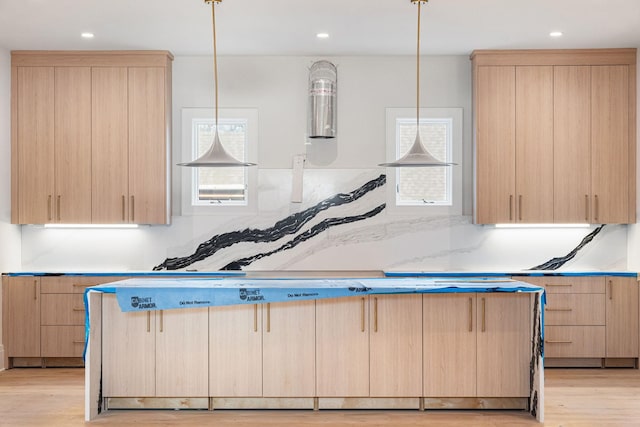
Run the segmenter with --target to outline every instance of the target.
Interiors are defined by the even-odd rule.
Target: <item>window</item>
[[[207,214],[221,212],[227,213],[231,210],[245,211],[253,205],[255,185],[255,168],[236,167],[206,168],[192,168],[184,167],[183,172],[183,214]],[[221,109],[219,113],[218,131],[221,142],[229,153],[239,160],[250,159],[255,160],[257,148],[256,140],[257,122],[257,111],[245,109]],[[197,158],[211,146],[215,134],[214,113],[213,109],[201,109],[185,108],[182,115],[183,133],[183,157],[185,161]]]
[[[410,213],[425,213],[425,209],[431,213],[461,214],[461,168],[460,161],[462,145],[462,108],[423,108],[420,113],[420,133],[423,144],[434,157],[447,162],[456,162],[458,166],[444,167],[405,167],[388,169],[389,198],[394,202],[387,204],[391,211]],[[394,108],[387,110],[387,159],[395,159],[404,156],[414,142],[416,135],[416,125],[415,110]]]
[[[192,204],[196,206],[215,204],[246,205],[247,197],[247,167],[234,167],[232,168],[192,168]],[[247,143],[247,119],[219,119],[218,127],[219,137],[227,151],[234,157],[239,160],[245,159],[245,155]],[[215,132],[214,119],[192,119],[192,148],[193,158],[199,157],[211,146]]]

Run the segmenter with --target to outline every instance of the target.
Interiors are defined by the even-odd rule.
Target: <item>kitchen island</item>
[[[130,279],[87,289],[86,420],[94,419],[102,411],[119,408],[225,409],[242,408],[350,409],[355,408],[403,409],[474,408],[527,410],[539,420],[543,420],[542,322],[543,288],[504,278],[277,278],[236,277],[220,279]]]

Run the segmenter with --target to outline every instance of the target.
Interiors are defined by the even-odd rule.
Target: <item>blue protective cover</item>
[[[294,301],[376,294],[475,292],[544,292],[543,288],[529,284],[504,278],[466,278],[462,279],[424,278],[405,278],[270,278],[266,279],[254,278],[206,278],[180,279],[162,278],[129,279],[88,288],[86,292],[97,291],[108,293],[115,293],[122,312],[128,312],[185,308]]]
[[[532,293],[541,293],[541,302],[545,304],[544,288],[526,283],[503,278],[415,278],[303,278],[226,278],[149,278],[129,279],[90,287],[85,290],[84,297],[86,312],[85,327],[86,341],[88,345],[90,327],[89,320],[88,292],[114,293],[123,312],[132,312],[187,308],[294,301],[376,294],[445,293],[527,292]]]

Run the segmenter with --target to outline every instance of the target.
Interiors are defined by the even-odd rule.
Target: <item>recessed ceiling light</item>
[[[551,37],[560,37],[564,34],[560,31],[553,31],[549,33],[550,38]]]
[[[319,33],[315,36],[317,36],[317,38],[326,39],[324,38],[329,38],[329,34],[327,33]]]
[[[93,33],[85,32],[81,34],[81,37],[84,38],[89,39],[94,38],[94,34]]]

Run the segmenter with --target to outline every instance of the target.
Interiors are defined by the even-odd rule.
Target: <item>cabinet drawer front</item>
[[[558,293],[569,293],[573,294],[578,293],[605,293],[605,277],[597,277],[591,276],[587,277],[567,276],[548,276],[546,277],[527,277],[518,279],[532,284],[544,287],[547,293],[551,294]]]
[[[41,289],[41,293],[46,294],[58,294],[83,292],[85,286],[89,286],[94,285],[91,277],[62,276],[60,277],[43,277],[41,280],[42,285]]]
[[[545,357],[558,357],[577,358],[581,357],[590,358],[600,358],[605,357],[605,326],[545,326]]]
[[[87,287],[93,286],[104,283],[125,279],[125,277],[109,276],[88,277],[82,276],[61,276],[57,277],[41,277],[41,293],[46,294],[83,293]]]
[[[42,357],[82,357],[84,348],[85,338],[85,330],[84,326],[42,326],[41,330],[42,350]]]
[[[41,325],[84,325],[85,319],[85,311],[82,294],[43,294],[41,301]]]
[[[545,307],[545,325],[580,325],[605,326],[605,294],[549,294],[547,297],[547,303]]]

